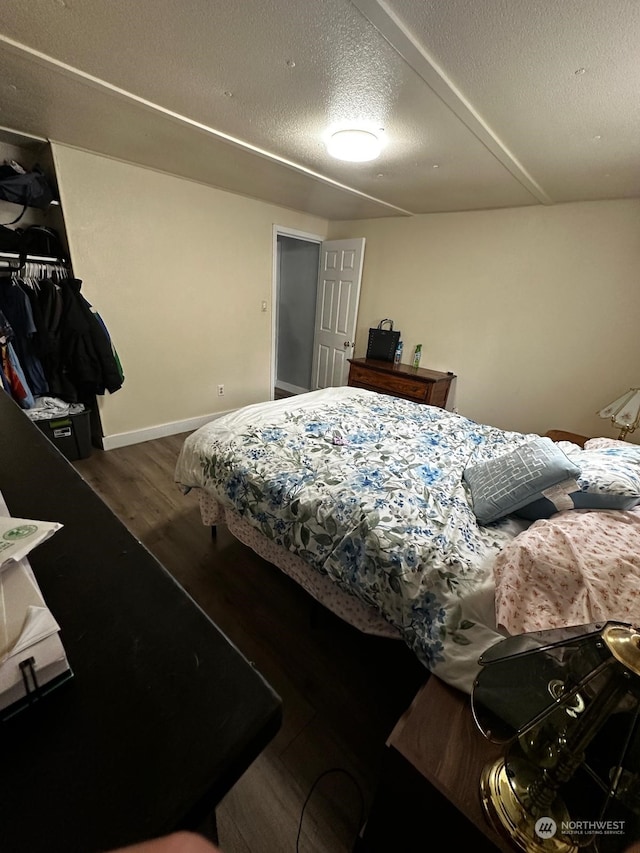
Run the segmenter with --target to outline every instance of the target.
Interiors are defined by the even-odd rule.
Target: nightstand
[[[431,675],[408,709],[395,726],[387,742],[381,783],[375,797],[366,826],[356,848],[357,853],[387,853],[394,850],[430,849],[436,837],[446,839],[437,845],[438,849],[467,850],[477,853],[513,853],[514,847],[494,831],[485,816],[480,799],[480,774],[485,765],[494,761],[502,754],[500,747],[486,740],[477,728],[470,709],[470,698]]]
[[[563,441],[568,441],[577,444],[581,447],[584,447],[585,442],[588,440],[588,436],[560,430],[551,430],[545,433],[545,437],[550,437],[554,442]]]
[[[457,377],[451,372],[446,373],[422,368],[415,368],[408,365],[363,358],[358,359],[349,359],[350,367],[348,385],[387,394],[416,402],[445,408],[452,380]]]

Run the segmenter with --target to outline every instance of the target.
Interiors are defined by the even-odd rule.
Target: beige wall
[[[416,342],[424,344],[421,366],[457,373],[454,404],[463,415],[507,429],[542,432],[550,428],[613,436],[618,433],[593,413],[640,380],[640,200],[622,200],[353,222],[331,223],[329,238],[363,236],[367,238],[355,355],[365,355],[368,328],[383,318],[392,317],[405,342],[404,361],[409,361]]]
[[[457,373],[453,403],[464,415],[505,428],[541,432],[551,427],[614,436],[615,430],[593,414],[609,400],[640,381],[640,200],[627,200],[334,223],[56,144],[54,154],[75,274],[83,280],[83,292],[105,318],[127,375],[123,389],[100,400],[107,447],[178,429],[181,424],[270,397],[273,247],[273,224],[333,238],[363,236],[367,239],[355,355],[364,355],[368,327],[392,316],[405,341],[405,362],[417,342],[423,343],[423,366]],[[216,397],[217,384],[225,383],[225,398]],[[268,300],[269,312],[261,312],[261,300]]]
[[[176,431],[170,425],[270,398],[273,246],[273,224],[325,236],[327,221],[215,189],[189,181],[56,144],[53,150],[75,276],[83,281],[82,292],[104,319],[122,362],[125,375],[124,388],[99,400],[106,447],[152,437],[148,429],[168,424],[166,432]],[[225,384],[225,397],[217,397],[217,384]],[[268,302],[268,312],[261,312],[262,299]]]

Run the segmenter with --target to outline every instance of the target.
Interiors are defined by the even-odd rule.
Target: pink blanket
[[[615,510],[572,510],[561,512],[548,519],[537,521],[507,545],[497,558],[494,569],[496,588],[496,617],[498,625],[512,634],[617,619],[640,627],[640,507],[629,511]]]

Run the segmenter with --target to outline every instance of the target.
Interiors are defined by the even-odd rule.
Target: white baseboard
[[[193,431],[203,425],[228,413],[233,410],[229,410],[207,415],[169,423],[134,431],[104,436],[102,442],[104,450],[110,450],[180,433]]]
[[[281,390],[294,394],[299,394],[306,393],[311,389],[307,388],[303,388],[280,380],[276,380],[275,387]]]

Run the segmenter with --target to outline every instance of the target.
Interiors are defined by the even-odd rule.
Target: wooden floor
[[[317,605],[300,587],[221,528],[214,542],[201,522],[195,495],[183,495],[173,481],[174,466],[184,434],[108,451],[94,450],[90,458],[73,463],[80,473],[257,668],[282,697],[284,719],[280,732],[224,799],[217,810],[220,848],[226,853],[344,853],[352,851],[360,827],[361,795],[366,815],[376,787],[385,741],[396,721],[427,677],[425,670],[402,642],[364,636]],[[167,626],[167,643],[171,642],[171,626]]]
[[[283,389],[276,387],[274,389],[274,400],[283,399],[289,397],[296,396],[290,392],[286,391]]]

